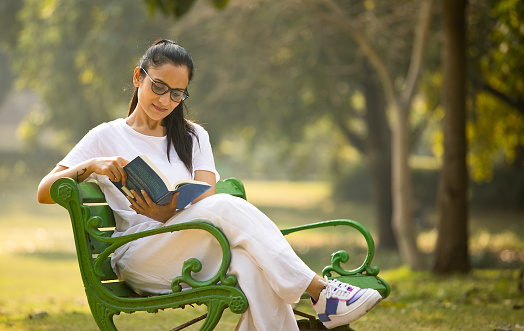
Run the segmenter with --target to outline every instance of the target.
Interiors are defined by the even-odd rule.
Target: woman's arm
[[[195,172],[194,179],[198,181],[202,181],[207,183],[213,187],[193,201],[193,203],[195,203],[203,199],[212,195],[216,194],[216,178],[215,173],[208,171],[200,170],[196,170]]]
[[[57,179],[67,177],[74,179],[78,182],[81,182],[85,180],[93,173],[108,176],[111,181],[122,181],[124,185],[127,178],[126,172],[122,167],[128,163],[128,161],[121,157],[115,157],[111,158],[99,158],[91,159],[70,168],[64,166],[58,165],[47,175],[43,178],[38,187],[37,194],[38,203],[46,203],[50,204],[54,203],[50,195],[50,190],[51,186]]]

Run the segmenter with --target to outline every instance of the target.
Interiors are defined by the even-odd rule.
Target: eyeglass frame
[[[153,80],[145,69],[141,67],[138,67],[145,72],[147,76],[150,80],[152,84],[151,85],[151,91],[157,95],[163,95],[167,93],[168,92],[170,92],[170,98],[173,102],[180,103],[184,101],[188,98],[189,98],[189,93],[184,89],[173,89],[168,86],[164,83]],[[164,86],[167,90],[166,89],[164,93],[159,93],[155,92],[153,88],[154,84],[160,84]],[[175,100],[174,101],[172,92],[182,92],[182,96],[180,101]]]

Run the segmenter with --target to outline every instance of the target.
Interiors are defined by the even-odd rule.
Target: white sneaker
[[[326,287],[321,292],[317,302],[313,301],[313,306],[317,314],[320,321],[323,322],[324,326],[329,329],[339,326],[348,324],[358,319],[364,315],[383,299],[379,292],[373,289],[364,289],[341,282],[335,279],[328,281],[326,277],[327,283]]]

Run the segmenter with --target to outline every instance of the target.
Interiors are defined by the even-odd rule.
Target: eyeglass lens
[[[169,89],[165,84],[157,82],[152,81],[152,91],[158,95],[162,95],[168,92],[170,90]],[[186,99],[187,97],[184,92],[177,90],[171,90],[170,96],[172,100],[176,102],[180,102]]]

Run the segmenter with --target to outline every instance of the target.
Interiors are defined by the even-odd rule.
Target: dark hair
[[[183,163],[191,173],[193,169],[192,164],[193,136],[196,136],[195,129],[192,123],[188,120],[184,118],[184,111],[185,105],[183,100],[177,106],[163,121],[162,125],[166,127],[167,139],[167,156],[169,161],[171,146],[174,146],[175,150]],[[178,66],[183,66],[187,68],[189,73],[189,81],[192,80],[194,69],[193,61],[189,53],[182,47],[172,41],[163,39],[156,42],[149,48],[138,62],[138,66],[147,71],[151,67],[158,67],[168,63]],[[138,103],[138,87],[136,87],[129,105],[128,117],[133,113]],[[140,76],[145,75],[141,69]]]

